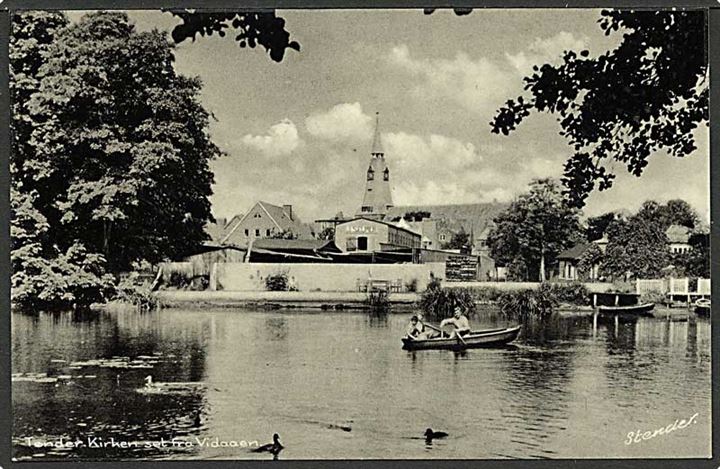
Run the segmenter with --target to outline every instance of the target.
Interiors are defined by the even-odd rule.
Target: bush
[[[503,314],[512,318],[524,321],[531,317],[546,320],[551,316],[555,308],[559,303],[557,298],[557,294],[552,286],[547,283],[542,283],[537,289],[533,290],[530,289],[510,292],[503,292],[499,298],[498,303]]]
[[[657,291],[649,291],[642,294],[639,299],[639,303],[650,303],[661,304],[666,301],[666,297],[664,293]]]
[[[405,287],[408,292],[417,292],[418,280],[417,278],[413,278],[405,284]]]
[[[150,290],[151,286],[149,283],[141,279],[140,275],[137,271],[133,271],[119,281],[117,289],[116,299],[126,303],[135,305],[140,309],[150,309],[157,306],[158,302]]]
[[[66,251],[51,259],[43,258],[39,247],[33,243],[12,251],[11,256],[13,271],[11,278],[11,300],[14,307],[24,311],[53,311],[75,309],[86,309],[93,303],[103,303],[115,294],[115,278],[106,272],[104,256],[88,252],[82,244],[75,244]]]
[[[176,271],[172,271],[166,283],[166,286],[175,288],[180,289],[188,289],[192,283],[192,279],[186,274],[182,272]]]
[[[286,272],[281,272],[277,273],[268,275],[265,279],[265,284],[266,290],[271,291],[288,291],[289,284],[288,280],[288,276]]]
[[[584,284],[579,282],[573,282],[571,283],[558,283],[552,285],[552,290],[555,295],[558,302],[576,305],[582,305],[586,306],[591,304],[590,292]]]

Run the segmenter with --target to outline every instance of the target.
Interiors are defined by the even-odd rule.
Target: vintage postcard
[[[11,326],[12,462],[189,460],[711,458],[711,329],[708,9],[424,9],[252,10],[13,10],[10,15],[9,57],[11,124]]]

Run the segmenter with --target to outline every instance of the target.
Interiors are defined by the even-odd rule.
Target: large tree
[[[99,12],[84,16],[77,24],[69,24],[63,15],[43,12],[20,12],[13,15],[13,30],[10,43],[13,141],[10,161],[13,195],[13,255],[24,253],[23,261],[12,264],[18,280],[32,278],[31,259],[34,255],[58,266],[66,261],[74,266],[92,264],[85,272],[94,271],[104,279],[105,269],[114,272],[125,270],[138,260],[155,262],[179,256],[207,238],[202,227],[211,218],[209,198],[213,179],[208,162],[221,153],[208,137],[208,114],[199,103],[200,81],[175,73],[173,47],[161,31],[137,32],[124,13]],[[65,303],[81,299],[68,294]],[[32,244],[33,250],[19,250]]]
[[[686,156],[696,149],[694,133],[699,124],[707,124],[709,87],[707,53],[707,32],[706,13],[701,10],[676,11],[618,10],[610,11],[602,10],[598,25],[607,34],[622,34],[618,47],[592,58],[588,51],[565,51],[561,66],[546,64],[533,67],[535,72],[524,80],[526,93],[502,107],[491,123],[493,133],[510,134],[532,111],[555,114],[572,153],[565,165],[563,181],[569,201],[575,206],[582,207],[588,195],[597,186],[601,190],[611,187],[615,176],[609,168],[612,159],[619,162],[633,175],[640,176],[653,154],[665,152],[677,157]]]
[[[662,269],[669,265],[670,257],[668,249],[668,241],[665,231],[666,227],[656,213],[646,209],[650,204],[645,203],[646,210],[641,209],[637,214],[625,220],[619,219],[611,223],[606,232],[608,243],[601,267],[603,275],[615,278],[658,278],[662,276]]]
[[[494,219],[495,226],[488,235],[487,242],[491,257],[501,265],[505,265],[518,273],[526,271],[532,279],[545,281],[548,267],[554,264],[557,256],[561,251],[575,245],[582,237],[579,222],[579,211],[567,205],[558,182],[552,179],[538,179],[531,183],[528,192],[521,195],[503,212]]]

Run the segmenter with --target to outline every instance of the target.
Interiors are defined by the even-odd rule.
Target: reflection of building
[[[668,239],[670,253],[687,253],[692,249],[689,243],[690,234],[691,230],[687,227],[681,225],[673,224],[666,229],[666,235]]]
[[[293,212],[292,205],[279,206],[260,201],[255,204],[244,216],[238,219],[234,219],[226,227],[224,237],[220,240],[220,244],[245,246],[251,239],[268,238],[281,233],[290,233],[299,238],[313,238],[310,228],[299,220]]]
[[[361,208],[357,215],[359,217],[382,220],[387,212],[393,205],[390,186],[390,172],[385,160],[385,156],[381,140],[379,128],[379,117],[377,117],[375,132],[371,150],[371,157],[368,169],[366,175],[366,185]]]
[[[390,251],[399,248],[421,248],[421,235],[405,228],[399,227],[390,223],[364,218],[357,218],[337,225],[335,232],[335,243],[343,252],[367,252]]]

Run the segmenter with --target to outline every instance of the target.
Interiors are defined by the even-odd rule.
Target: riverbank
[[[367,294],[362,292],[288,291],[198,291],[168,290],[158,292],[154,295],[165,308],[184,307],[189,305],[222,307],[301,308],[336,309],[367,309]],[[416,304],[420,297],[420,293],[393,293],[388,296],[392,307],[411,308]]]
[[[189,307],[226,308],[292,309],[296,308],[328,310],[359,310],[370,309],[366,303],[367,295],[362,292],[330,292],[318,291],[314,292],[298,291],[201,291],[167,290],[156,292],[154,295],[163,308],[185,308]],[[391,293],[388,298],[393,311],[407,311],[417,308],[421,293]],[[653,316],[674,321],[683,321],[695,316],[694,311],[683,308],[673,308],[657,305],[653,311]],[[583,317],[592,316],[595,311],[592,306],[567,304],[560,304],[554,311],[563,317]],[[491,302],[477,302],[477,306],[495,308],[495,304]]]

